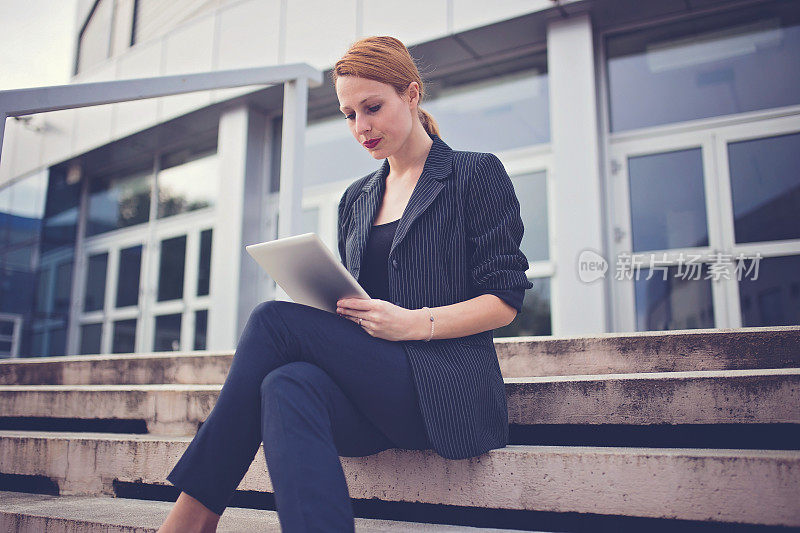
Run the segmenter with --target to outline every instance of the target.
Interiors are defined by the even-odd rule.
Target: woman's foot
[[[184,492],[181,492],[174,506],[161,526],[157,533],[215,533],[220,516],[210,510],[197,500]]]

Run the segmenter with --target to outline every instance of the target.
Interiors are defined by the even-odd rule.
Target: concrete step
[[[155,532],[166,517],[173,504],[168,502],[102,497],[70,496],[53,496],[12,492],[0,492],[0,500],[4,503],[0,511],[0,531],[31,533],[63,533],[69,531],[80,531],[84,533],[134,533]],[[513,533],[508,530],[356,518],[356,533]],[[255,510],[229,507],[223,514],[217,528],[218,533],[281,532],[276,511]]]
[[[504,377],[546,376],[563,375],[666,372],[704,370],[721,370],[800,367],[800,326],[779,326],[729,329],[704,329],[627,333],[614,333],[584,336],[556,337],[519,337],[507,340],[495,339],[495,345]]]
[[[678,519],[800,527],[800,451],[622,448],[543,446],[507,446],[473,458],[455,461],[443,459],[431,450],[419,451],[392,449],[366,457],[341,459],[352,497],[490,508]],[[63,494],[113,494],[112,481],[162,484],[192,438],[137,435],[82,434],[0,431],[0,473],[50,477]],[[261,449],[238,489],[257,491],[272,491]]]
[[[594,376],[560,376],[505,379],[510,423],[524,425],[551,424],[595,425],[600,424],[646,425],[655,424],[800,424],[800,368],[788,369],[740,370],[598,375]],[[0,385],[0,417],[42,417],[84,419],[111,419],[144,420],[149,434],[194,436],[200,422],[207,417],[216,402],[221,385],[178,385]]]
[[[800,326],[773,327],[621,333],[566,337],[522,337],[494,340],[504,377],[601,374],[800,367]],[[179,353],[167,353],[54,357],[8,360],[0,360],[0,384],[151,384],[155,383],[222,384],[232,360],[232,352],[208,353],[203,352]]]
[[[233,357],[233,352],[192,352],[186,353],[164,352],[162,353],[65,356],[0,360],[0,385],[21,384],[57,384],[70,385],[93,384],[161,384],[166,383],[189,384],[223,384]]]

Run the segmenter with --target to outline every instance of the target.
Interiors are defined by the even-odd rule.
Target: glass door
[[[800,118],[791,116],[697,131],[618,142],[612,147],[610,160],[614,247],[608,270],[613,273],[616,330],[636,331],[799,324],[800,320],[800,172]]]
[[[740,268],[732,278],[725,281],[730,303],[731,327],[800,325],[800,116],[776,118],[756,124],[732,126],[720,129],[716,136],[716,150],[719,155],[718,166],[721,175],[726,176],[721,189],[725,250],[734,260],[741,256],[754,258],[747,265],[750,271]]]
[[[206,338],[208,321],[210,268],[212,239],[212,230],[206,218],[189,216],[159,228],[155,237],[155,253],[151,256],[149,265],[149,287],[144,304],[146,325],[142,341],[144,346],[153,351],[202,350],[206,349]]]
[[[612,149],[611,166],[611,180],[613,193],[613,253],[609,261],[609,272],[613,274],[616,330],[636,331],[726,327],[725,315],[720,315],[718,310],[726,308],[725,291],[714,281],[720,267],[712,266],[714,255],[723,245],[720,225],[713,138],[710,134],[690,133],[666,137],[629,141]]]
[[[83,261],[82,299],[79,320],[80,325],[78,349],[80,354],[109,353],[131,353],[137,351],[136,336],[141,324],[142,280],[142,267],[147,248],[140,232],[136,231],[125,237],[116,235],[112,238],[95,239],[86,245]]]

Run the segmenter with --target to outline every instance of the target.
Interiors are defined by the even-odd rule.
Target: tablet
[[[314,232],[246,246],[246,250],[294,302],[335,313],[338,300],[345,297],[370,298],[368,294]]]

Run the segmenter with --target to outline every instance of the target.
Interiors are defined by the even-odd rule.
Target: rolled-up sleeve
[[[466,220],[468,243],[470,255],[470,278],[476,295],[493,293],[520,311],[525,290],[532,288],[533,284],[527,278],[528,260],[519,248],[524,230],[520,212],[520,205],[509,176],[499,159],[493,154],[485,154],[470,181]]]

